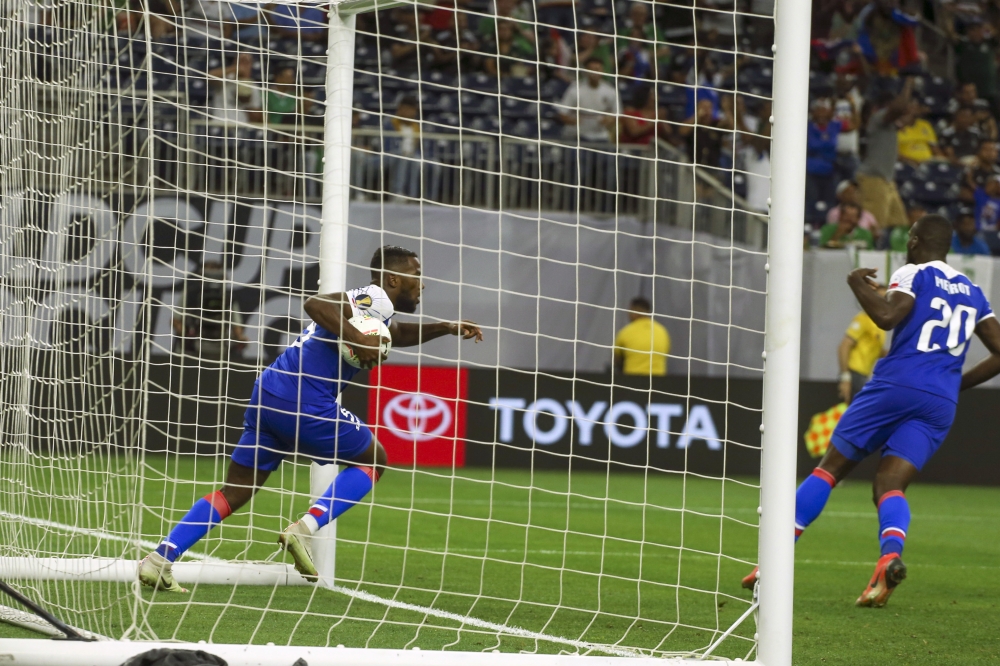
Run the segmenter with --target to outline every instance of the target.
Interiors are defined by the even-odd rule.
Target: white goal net
[[[774,22],[773,0],[639,1],[469,0],[458,2],[340,4],[226,2],[204,0],[2,0],[0,12],[0,577],[74,627],[109,639],[616,656],[757,658],[757,593],[740,585],[758,561],[768,247]],[[368,424],[388,454],[388,470],[369,495],[325,530],[315,549],[321,584],[301,579],[276,541],[280,532],[306,512],[335,472],[289,455],[254,498],[177,559],[173,572],[188,593],[157,591],[136,584],[137,562],[160,544],[196,501],[221,487],[256,378],[308,326],[307,297],[368,285],[372,252],[388,244],[418,253],[425,287],[418,311],[394,321],[428,323],[471,320],[483,327],[481,344],[450,336],[393,351],[382,368],[357,375],[339,398],[341,406]],[[28,636],[19,626],[0,624],[0,638]],[[0,620],[26,619],[6,606]]]

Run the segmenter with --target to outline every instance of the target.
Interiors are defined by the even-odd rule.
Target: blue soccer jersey
[[[339,351],[338,336],[312,321],[302,333],[262,374],[259,380],[260,387],[263,391],[289,402],[304,405],[323,405],[335,402],[345,383],[351,380],[360,370],[344,362]],[[353,316],[364,314],[381,319],[388,327],[394,314],[393,305],[385,291],[377,285],[368,286],[348,291]]]
[[[878,381],[919,389],[957,402],[961,381],[962,369],[969,342],[978,323],[994,314],[981,289],[961,273],[940,260],[923,264],[907,264],[895,272],[890,279],[889,290],[910,294],[915,300],[912,310],[894,330],[890,351],[875,367],[873,378]]]

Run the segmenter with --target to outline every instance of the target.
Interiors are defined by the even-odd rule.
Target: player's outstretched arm
[[[879,296],[874,278],[877,273],[877,269],[859,268],[848,274],[847,282],[862,307],[877,326],[883,330],[892,330],[909,314],[913,307],[915,300],[911,295],[898,291],[890,291],[885,297]]]
[[[306,300],[304,307],[306,312],[313,321],[324,329],[336,335],[350,344],[363,368],[369,368],[381,361],[379,343],[372,337],[366,336],[349,322],[352,312],[349,297],[343,292],[315,295]]]
[[[989,380],[1000,373],[1000,324],[995,317],[989,316],[977,325],[975,332],[990,352],[990,356],[977,364],[967,372],[962,375],[961,390],[971,388]]]
[[[457,322],[445,322],[422,324],[405,323],[393,322],[390,327],[394,347],[400,347],[415,346],[446,335],[455,335],[467,340],[472,338],[477,343],[483,340],[483,334],[480,328],[476,323],[469,321],[459,321]]]

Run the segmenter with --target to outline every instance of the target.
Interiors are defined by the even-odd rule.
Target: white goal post
[[[789,666],[792,662],[795,464],[799,438],[797,418],[802,279],[803,205],[811,3],[798,0],[775,0],[773,107],[771,123],[771,191],[766,253],[766,306],[764,332],[759,529],[758,538],[760,577],[753,601],[728,629],[717,630],[710,645],[684,658],[630,648],[626,643],[594,643],[580,638],[558,639],[559,649],[573,654],[530,654],[495,650],[484,652],[418,649],[395,649],[228,644],[216,633],[208,646],[184,641],[101,640],[86,644],[0,637],[0,658],[28,666],[57,662],[69,666],[116,666],[132,655],[156,647],[194,647],[216,653],[233,666],[290,664],[299,658],[314,665],[365,666],[388,663],[450,666],[468,663],[525,666],[571,666],[584,657],[597,666],[610,666],[628,659],[637,664],[715,659],[713,652],[738,626],[756,621],[754,659],[764,666]],[[358,261],[348,256],[355,65],[355,15],[406,4],[399,0],[346,0],[331,5],[326,57],[318,288],[323,293],[349,289],[348,268]],[[50,557],[21,548],[0,553],[0,579],[15,581],[58,581],[65,584],[110,582],[136,585],[136,560],[107,557]],[[267,561],[233,561],[193,552],[190,560],[178,562],[174,572],[181,584],[277,587],[310,585],[287,564]],[[422,613],[425,622],[517,636],[537,645],[553,638],[548,633],[519,629],[515,623],[498,623],[399,600],[391,591],[378,598],[386,618],[393,612]],[[371,602],[374,595],[336,583],[337,524],[335,520],[319,532],[313,546],[322,585],[357,602]],[[45,531],[66,529],[65,525],[22,515],[14,505],[0,507],[0,517],[12,535],[18,522]],[[80,537],[122,543],[122,552],[139,553],[157,544],[77,527]],[[316,498],[330,485],[337,472],[336,466],[311,464],[308,492]],[[0,622],[12,617],[19,626],[30,626],[31,620],[0,607]],[[152,85],[140,96],[153,108]],[[4,197],[18,184],[4,179]],[[73,604],[72,594],[59,598],[62,604]],[[136,601],[130,611],[141,614],[141,604]]]

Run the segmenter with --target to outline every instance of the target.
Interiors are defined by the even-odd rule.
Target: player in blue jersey
[[[318,578],[310,547],[310,536],[364,498],[385,471],[386,453],[367,426],[356,416],[337,403],[338,394],[359,371],[342,360],[338,342],[340,337],[350,343],[363,367],[369,368],[381,361],[378,342],[364,335],[347,320],[362,313],[380,319],[389,327],[394,347],[413,346],[449,334],[480,342],[483,338],[480,328],[473,322],[415,324],[392,322],[395,312],[415,313],[423,288],[420,262],[414,252],[393,245],[377,249],[371,261],[372,284],[346,292],[312,296],[303,306],[312,321],[302,333],[256,380],[244,421],[244,431],[233,453],[223,488],[197,501],[161,544],[140,563],[138,575],[141,584],[172,592],[186,592],[171,575],[172,563],[230,514],[247,503],[287,455],[301,454],[320,464],[340,463],[347,466],[301,519],[284,530],[277,540],[293,559],[297,570],[310,581]]]
[[[873,499],[878,511],[881,555],[869,584],[855,603],[859,606],[883,607],[898,584],[907,576],[901,556],[911,516],[904,491],[945,439],[953,421],[960,389],[981,382],[1000,372],[1000,325],[980,288],[944,262],[952,239],[952,225],[941,215],[927,215],[911,228],[907,249],[907,263],[892,275],[885,298],[876,293],[873,269],[860,268],[849,274],[848,283],[863,309],[882,330],[894,330],[890,351],[875,367],[873,377],[856,396],[834,430],[828,452],[809,478],[800,485],[796,494],[795,539],[820,515],[834,486],[867,456],[880,450],[881,457],[873,487]],[[978,335],[992,355],[962,379],[962,367],[972,333]],[[758,574],[756,569],[743,580],[744,587],[752,588]]]

